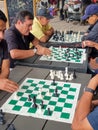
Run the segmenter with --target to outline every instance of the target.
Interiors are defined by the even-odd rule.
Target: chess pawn
[[[75,80],[77,76],[76,75],[76,70],[75,69],[73,73],[73,77]]]
[[[73,74],[70,74],[69,79],[70,82],[73,78]]]
[[[40,92],[37,97],[37,98],[42,99],[43,99],[43,97],[41,93],[42,92]]]
[[[57,71],[57,76],[60,80],[60,78],[62,72],[61,71]]]
[[[54,79],[55,75],[55,71],[51,70],[50,71],[50,75],[51,79]]]
[[[51,96],[53,94],[51,94],[49,89],[48,88],[47,95],[47,96]]]
[[[67,73],[66,77],[66,81],[70,80],[69,79],[69,75]]]
[[[64,77],[62,72],[60,75],[60,79],[63,80],[64,80]]]

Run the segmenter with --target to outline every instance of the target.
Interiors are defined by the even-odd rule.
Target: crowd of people
[[[3,90],[12,93],[16,91],[19,87],[18,84],[13,81],[9,80],[8,76],[9,76],[10,72],[10,68],[14,68],[15,66],[15,62],[18,60],[24,59],[32,57],[36,54],[41,55],[51,55],[51,51],[46,47],[42,47],[41,43],[46,43],[52,35],[53,35],[54,31],[53,27],[51,26],[49,22],[53,17],[47,8],[40,8],[37,13],[36,17],[33,16],[29,11],[25,10],[18,12],[15,18],[14,19],[13,23],[6,31],[6,25],[7,19],[4,13],[0,10],[0,90]],[[85,89],[82,96],[77,105],[74,118],[72,124],[72,129],[75,130],[98,130],[98,100],[93,100],[94,94],[98,85],[98,5],[90,3],[85,9],[84,15],[80,18],[83,20],[87,21],[90,25],[90,26],[87,31],[84,35],[82,39],[82,48],[89,47],[91,50],[89,57],[89,60],[88,67],[91,72],[95,74],[95,76],[89,81],[88,85]],[[32,48],[29,48],[30,44],[31,43],[33,44]]]

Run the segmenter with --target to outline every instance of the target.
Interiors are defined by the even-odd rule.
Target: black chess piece
[[[48,115],[51,115],[51,112],[49,107],[48,110]]]
[[[74,68],[73,78],[76,79],[77,78],[76,74],[76,70]]]
[[[29,101],[33,100],[31,99],[31,95],[28,95],[28,101]]]
[[[2,109],[0,109],[0,114],[4,115],[4,113]]]
[[[16,130],[15,126],[13,125],[15,124],[8,124],[8,129],[6,130]]]
[[[62,37],[64,37],[64,31],[62,31]]]
[[[6,123],[4,122],[6,122],[4,118],[4,114],[1,108],[0,110],[0,124],[2,125]]]
[[[41,104],[41,109],[44,109],[44,105],[42,100],[41,102],[40,106]]]
[[[58,91],[56,87],[54,95],[57,97],[58,97]]]
[[[52,84],[53,85],[55,86],[56,85],[55,80],[54,78]]]
[[[36,100],[36,96],[34,96],[33,99],[33,108],[37,108]]]

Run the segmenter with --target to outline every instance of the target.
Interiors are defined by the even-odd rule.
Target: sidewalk
[[[65,21],[67,20],[61,20],[60,21],[59,16],[55,16],[54,19],[53,18],[50,22],[52,26],[53,26],[55,30],[62,30],[60,31],[68,30],[78,31],[77,32],[79,31],[84,32],[87,30],[88,26],[86,25],[84,26],[83,24],[82,27],[78,21],[70,21],[69,23]],[[76,24],[75,25],[75,23],[76,23]]]
[[[68,23],[64,20],[61,21],[59,18],[59,16],[53,16],[55,17],[51,20],[50,21],[51,25],[53,26],[55,30],[61,30],[62,31],[67,30],[65,31],[70,30],[76,31],[79,32],[77,31],[85,32],[87,30],[88,26],[82,26],[78,23],[79,24],[74,24],[75,21],[71,22],[71,21]],[[4,1],[0,1],[0,8],[4,13]]]

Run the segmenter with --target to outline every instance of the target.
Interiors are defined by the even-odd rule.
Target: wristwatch
[[[85,92],[89,92],[95,95],[95,93],[96,91],[90,88],[85,87],[84,90]]]
[[[34,48],[33,51],[35,55],[37,51],[37,48]]]

